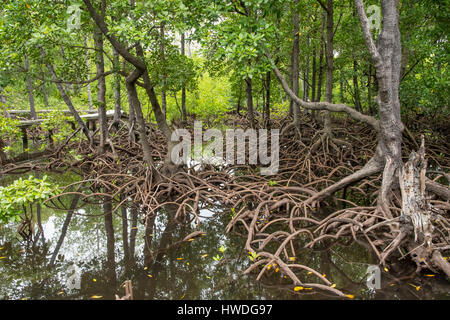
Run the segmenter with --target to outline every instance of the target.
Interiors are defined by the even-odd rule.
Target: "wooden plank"
[[[20,121],[19,127],[26,127],[34,125],[39,125],[46,119],[38,119],[34,120],[26,120]],[[93,113],[93,114],[83,115],[79,116],[84,120],[87,121],[98,120],[99,114],[97,113]],[[113,118],[114,116],[114,110],[108,110],[106,113],[106,117],[109,118]],[[121,117],[124,118],[126,117],[126,114],[122,111]]]
[[[8,113],[14,115],[29,115],[31,111],[27,110],[7,110]],[[36,113],[39,114],[50,113],[55,111],[57,110],[37,110]],[[85,110],[81,111],[77,111],[80,113],[95,113],[98,111],[92,110]],[[61,110],[58,112],[61,112],[65,114],[71,114],[70,110]]]

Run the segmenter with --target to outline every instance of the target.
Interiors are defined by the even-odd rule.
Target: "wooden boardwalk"
[[[28,147],[28,139],[27,128],[36,125],[38,126],[43,123],[46,119],[35,119],[33,120],[21,120],[19,126],[21,128],[22,134],[23,150],[25,154]],[[89,114],[83,115],[80,116],[82,120],[86,122],[87,126],[90,130],[95,131],[96,129],[96,123],[99,118],[99,113],[95,111],[78,111],[81,112],[89,112]],[[19,115],[30,115],[30,111],[22,110],[11,110],[7,112],[11,118],[12,115],[16,116]],[[107,110],[106,115],[107,119],[112,119],[114,116],[114,110]],[[50,129],[47,135],[47,139],[51,145],[52,143],[52,137],[53,133]],[[77,129],[75,120],[70,120],[68,121],[71,125],[73,130]],[[35,112],[42,114],[53,112],[49,110],[43,110]],[[128,119],[128,116],[121,110],[121,118],[125,118]],[[62,112],[65,114],[71,114],[70,110],[64,110],[60,112]]]

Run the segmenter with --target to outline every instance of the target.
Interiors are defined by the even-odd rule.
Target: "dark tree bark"
[[[325,52],[326,60],[326,77],[325,100],[326,102],[331,103],[333,102],[333,82],[334,60],[333,44],[334,32],[334,16],[333,0],[327,0],[326,21],[326,48]],[[325,110],[324,115],[324,128],[325,134],[330,136],[332,135],[331,120],[330,112]]]
[[[317,59],[316,54],[317,56],[316,47],[314,47],[312,55],[312,73],[311,92],[311,101],[316,101],[316,83],[317,63]]]
[[[162,112],[165,119],[167,116],[167,105],[166,88],[167,77],[165,73],[165,36],[164,23],[162,23],[160,29],[160,52],[161,56],[162,72],[162,79],[161,100],[161,104]]]
[[[270,122],[270,115],[271,95],[271,71],[268,71],[266,74],[266,96],[265,115],[265,120],[266,126],[269,126]]]
[[[103,35],[101,31],[97,28],[95,28],[94,35],[94,40],[96,52],[96,63],[98,82],[98,93],[97,97],[99,122],[100,132],[100,142],[99,149],[100,153],[104,153],[106,144],[108,139],[108,127],[106,113],[106,83],[104,75],[105,71],[104,63],[103,50]]]
[[[89,55],[89,51],[90,50],[86,49],[86,59],[87,77],[87,81],[88,81],[87,85],[86,89],[87,87],[88,102],[90,112],[91,111],[94,109],[93,104],[91,87],[90,82],[90,74]],[[87,42],[88,38],[86,38],[85,41],[85,47],[87,47]]]
[[[33,89],[32,80],[30,74],[30,69],[29,60],[27,55],[25,55],[25,68],[26,76],[27,92],[29,100],[30,114],[30,118],[32,119],[36,119],[37,117],[36,111],[35,108],[35,102],[33,93]]]
[[[357,62],[355,59],[353,62],[353,78],[354,96],[355,108],[360,112],[362,112],[362,108],[361,103],[360,93],[358,81],[357,70],[358,72],[357,66]]]
[[[253,96],[252,79],[248,78],[246,80],[247,87],[246,85],[247,106],[247,113],[252,127],[254,127],[254,123]]]
[[[117,73],[115,73],[114,78],[114,116],[113,121],[114,125],[118,126],[121,116],[122,112],[121,101],[121,88],[120,75]],[[120,66],[120,57],[116,49],[114,47],[113,50],[113,62],[114,68],[115,70],[119,70]]]
[[[319,71],[317,89],[316,98],[315,102],[317,102],[321,101],[322,95],[323,74],[324,66],[323,57],[324,59],[324,45],[325,47],[324,32],[325,27],[326,15],[322,13],[321,37],[321,40],[319,58]]]
[[[299,94],[299,31],[299,21],[298,6],[299,0],[294,0],[293,27],[293,33],[292,54],[291,58],[292,66],[291,72],[292,78],[292,90],[297,97]],[[294,100],[291,99],[292,111],[292,115],[294,119],[294,123],[297,124],[299,116],[299,107]]]
[[[182,115],[184,123],[187,123],[187,119],[186,100],[186,87],[184,79],[183,80],[181,96],[181,105]],[[181,55],[185,56],[185,33],[182,33],[181,36]]]

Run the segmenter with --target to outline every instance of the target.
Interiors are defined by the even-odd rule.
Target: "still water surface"
[[[145,226],[140,217],[135,230],[132,225],[132,212],[127,208],[127,224],[126,241],[124,242],[123,218],[119,209],[113,216],[114,228],[114,237],[108,241],[102,204],[85,204],[75,211],[53,265],[49,264],[62,232],[68,211],[43,207],[41,211],[43,235],[34,245],[25,243],[16,232],[17,224],[2,226],[0,235],[0,299],[114,299],[116,294],[120,296],[126,295],[122,284],[127,280],[132,280],[134,299],[317,299],[335,299],[336,297],[313,291],[293,292],[293,287],[275,267],[259,281],[255,281],[257,274],[242,275],[244,271],[251,263],[244,249],[245,240],[238,230],[229,234],[223,233],[230,218],[230,210],[219,207],[202,209],[200,224],[181,224],[173,222],[166,211],[161,211],[155,222],[155,227],[151,235],[151,257],[145,255]],[[392,271],[381,271],[381,290],[368,289],[365,280],[368,267],[375,260],[369,251],[357,244],[351,243],[322,252],[304,251],[298,253],[297,262],[305,264],[323,273],[345,293],[353,294],[357,299],[450,299],[450,283],[440,276],[408,278],[397,281]],[[78,179],[76,175],[69,173],[63,175],[50,174],[50,179],[64,186]],[[194,231],[201,231],[206,234],[190,242],[178,243],[187,235]],[[127,260],[124,254],[124,247],[130,248],[136,258]],[[20,176],[2,178],[1,185],[9,183]],[[132,232],[136,232],[135,245],[130,237]],[[71,199],[67,198],[65,202],[70,203]]]

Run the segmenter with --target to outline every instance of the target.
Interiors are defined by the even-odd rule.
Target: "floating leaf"
[[[420,290],[420,286],[412,285],[414,284],[409,283],[409,285],[413,287],[418,291]]]

